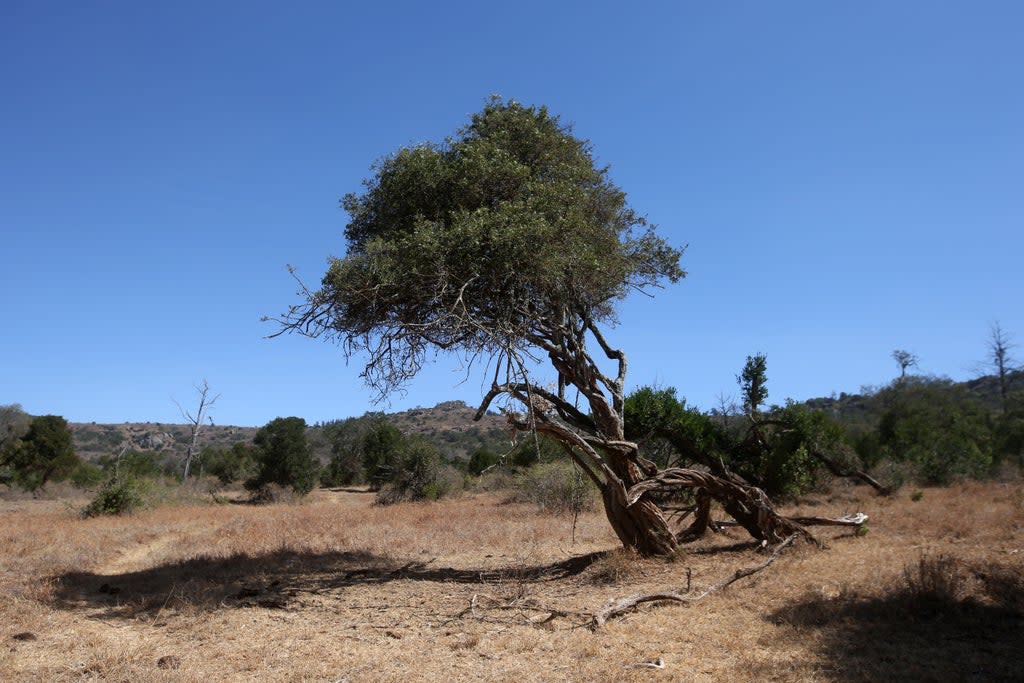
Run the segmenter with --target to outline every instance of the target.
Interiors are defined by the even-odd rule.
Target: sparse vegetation
[[[529,504],[505,503],[502,494],[480,494],[420,503],[374,506],[372,493],[313,491],[304,505],[221,505],[197,503],[82,519],[60,500],[34,499],[25,494],[0,496],[0,616],[8,627],[0,629],[0,676],[7,680],[300,680],[560,680],[649,681],[655,678],[750,682],[767,680],[972,680],[1013,680],[1021,670],[1024,556],[1024,502],[1019,485],[968,483],[930,489],[914,504],[907,495],[881,498],[865,487],[838,486],[831,492],[879,519],[869,539],[857,539],[844,529],[824,534],[829,552],[793,548],[749,584],[736,584],[694,605],[652,606],[608,624],[597,634],[578,627],[613,598],[670,587],[695,594],[765,556],[736,536],[712,534],[669,563],[635,558],[619,549],[601,510],[582,512],[576,522],[550,515]],[[921,557],[926,558],[926,587],[955,576],[945,598],[922,610],[917,600],[920,571]],[[823,495],[784,512],[810,515],[828,504]],[[662,658],[662,672],[635,666]],[[165,657],[177,658],[177,669],[160,668]],[[851,574],[850,567],[868,565],[871,573]]]

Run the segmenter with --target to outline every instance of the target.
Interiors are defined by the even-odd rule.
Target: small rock
[[[25,631],[27,632],[18,632],[10,637],[14,640],[21,641],[33,641],[37,640],[37,636],[34,633]]]

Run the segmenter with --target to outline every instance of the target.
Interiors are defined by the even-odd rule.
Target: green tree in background
[[[759,408],[767,399],[768,393],[767,389],[766,358],[765,354],[758,354],[747,357],[744,367],[737,379],[742,391],[744,412],[752,416],[756,414]]]
[[[445,493],[438,479],[441,468],[440,453],[436,446],[421,438],[412,437],[403,439],[399,447],[391,454],[390,477],[376,498],[379,503],[387,504],[411,500],[437,499]]]
[[[970,397],[964,389],[945,379],[904,378],[904,380],[884,390],[880,397],[887,406],[878,426],[879,444],[883,457],[892,461],[909,463],[915,467],[917,476],[923,483],[944,484],[962,478],[983,476],[988,472],[993,460],[993,421],[991,413],[981,404]]]
[[[402,432],[385,420],[379,420],[364,434],[360,444],[360,452],[363,469],[365,473],[366,480],[373,488],[378,489],[393,479],[400,468],[400,455],[406,444],[406,439]]]
[[[318,467],[312,456],[312,451],[307,441],[305,420],[298,417],[275,418],[258,431],[254,438],[254,444],[256,448],[256,473],[245,485],[251,490],[257,490],[268,484],[276,484],[283,487],[288,487],[300,495],[305,495],[315,486],[318,476]]]
[[[203,474],[215,476],[222,484],[228,484],[240,481],[244,481],[256,474],[257,464],[257,453],[254,445],[244,442],[238,442],[229,447],[210,446],[203,449],[199,459],[200,469]]]
[[[44,415],[32,419],[24,436],[7,445],[3,459],[4,467],[9,470],[12,483],[26,490],[35,491],[45,486],[47,482],[64,479],[73,472],[80,462],[73,448],[72,435],[66,421],[63,417],[52,415]]]

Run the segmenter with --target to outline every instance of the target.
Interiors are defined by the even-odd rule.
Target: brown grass
[[[438,502],[372,506],[372,493],[320,491],[299,505],[198,505],[158,508],[127,517],[79,519],[81,501],[0,499],[0,681],[380,681],[439,680],[526,681],[732,681],[1019,680],[1024,664],[1024,495],[1020,484],[969,484],[947,489],[929,489],[914,503],[910,491],[885,500],[860,489],[840,488],[793,508],[808,514],[862,510],[871,515],[870,533],[858,538],[845,530],[823,533],[828,549],[789,548],[772,567],[694,605],[651,606],[612,622],[596,633],[580,626],[610,599],[644,591],[684,590],[689,572],[695,592],[764,557],[740,535],[710,537],[669,561],[636,558],[620,550],[600,511],[580,515],[572,542],[572,517],[541,515],[532,506],[503,504],[495,493]],[[661,671],[636,666],[660,656],[666,663]]]

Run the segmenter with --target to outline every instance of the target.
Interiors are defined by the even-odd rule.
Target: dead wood
[[[644,594],[638,594],[617,600],[613,600],[607,605],[593,615],[591,628],[595,630],[601,627],[610,619],[621,615],[632,610],[641,604],[649,602],[677,602],[689,604],[697,602],[739,580],[763,570],[777,559],[784,548],[792,543],[798,537],[795,532],[779,544],[765,561],[755,566],[736,570],[734,574],[714,584],[698,595],[690,596],[670,591]]]
[[[836,461],[817,450],[812,450],[811,455],[824,464],[831,473],[836,476],[848,478],[856,478],[871,486],[883,496],[891,495],[892,489],[883,485],[864,471],[853,468],[844,468]]]

